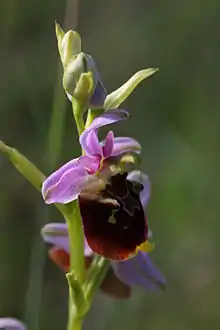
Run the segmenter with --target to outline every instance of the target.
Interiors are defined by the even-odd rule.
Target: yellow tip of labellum
[[[136,253],[138,253],[140,251],[146,252],[148,253],[152,251],[155,247],[155,244],[154,243],[150,243],[148,240],[146,241],[136,248]]]

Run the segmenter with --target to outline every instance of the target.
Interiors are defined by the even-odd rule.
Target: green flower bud
[[[56,23],[56,33],[58,44],[58,49],[60,54],[62,65],[63,63],[64,68],[69,64],[71,60],[73,60],[76,56],[78,54],[81,52],[81,38],[79,34],[75,31],[69,30],[68,32],[64,33],[64,32],[59,25],[59,24]]]
[[[96,65],[92,57],[87,54],[80,53],[72,59],[64,69],[63,81],[63,85],[69,99],[72,103],[72,97],[83,103],[85,107],[92,108],[99,108],[103,106],[105,98],[107,94],[105,89],[100,79],[99,74],[97,70]]]
[[[107,93],[101,80],[94,61],[90,55],[81,52],[81,40],[80,35],[76,32],[71,30],[66,33],[62,30],[60,26],[56,22],[56,34],[58,43],[58,47],[62,64],[64,68],[63,81],[63,86],[70,101],[73,102],[74,98],[81,103],[83,108],[103,108],[105,99],[107,95]]]
[[[72,97],[76,98],[79,101],[87,105],[92,94],[94,90],[94,85],[96,84],[95,77],[93,73],[95,69],[95,64],[90,56],[83,53],[79,53],[73,60],[69,62],[68,66],[64,70],[63,81],[63,85],[69,99],[72,101]]]
[[[76,86],[80,78],[81,74],[85,73],[86,71],[86,62],[85,55],[84,53],[80,53],[74,58],[64,70],[63,81],[63,86],[66,92],[71,96],[73,96]]]

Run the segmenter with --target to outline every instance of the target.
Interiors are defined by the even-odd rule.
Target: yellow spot
[[[109,217],[108,221],[109,223],[116,224],[116,220],[114,216],[114,214],[113,214]]]
[[[150,243],[149,241],[146,241],[140,245],[136,248],[136,253],[138,253],[138,251],[149,252],[150,252],[154,249],[155,245],[154,243]]]
[[[114,216],[117,211],[118,210],[113,210],[111,215],[108,220],[109,223],[116,224],[116,220],[115,216]]]
[[[99,167],[98,171],[101,171],[103,167],[105,159],[103,156],[102,159],[100,161]]]

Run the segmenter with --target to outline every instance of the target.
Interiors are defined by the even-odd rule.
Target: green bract
[[[13,163],[13,164],[17,169],[27,180],[31,182],[31,183],[36,189],[40,191],[41,189],[42,182],[45,180],[45,176],[39,171],[35,165],[30,162],[27,158],[15,149],[10,147],[7,145],[2,141],[0,141],[0,153],[4,154],[5,157]]]
[[[114,109],[119,107],[128,97],[138,85],[139,84],[145,79],[153,75],[159,69],[155,68],[151,68],[147,69],[141,70],[135,73],[129,80],[116,90],[114,91],[106,97],[105,104],[104,103],[105,110]]]
[[[66,274],[66,275],[70,290],[70,298],[72,301],[72,308],[75,308],[74,314],[75,312],[76,316],[80,318],[81,317],[85,315],[88,310],[89,306],[88,301],[86,300],[84,292],[75,274],[74,275],[74,271],[70,271],[72,272]]]
[[[46,179],[45,175],[31,162],[22,154],[14,148],[11,147],[7,145],[2,141],[0,139],[0,153],[2,153],[14,166],[38,191],[41,191],[42,182]],[[55,204],[55,206],[59,209],[61,213],[66,214],[68,210],[68,207],[64,205],[59,204]]]

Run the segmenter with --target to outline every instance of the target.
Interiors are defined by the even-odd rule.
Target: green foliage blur
[[[99,0],[68,0],[66,5],[64,0],[45,1],[41,0],[2,0],[0,4],[0,139],[17,148],[34,162],[47,174],[79,153],[75,124],[72,119],[71,106],[62,89],[60,65],[54,29],[55,19],[68,28],[77,28],[83,39],[84,50],[92,55],[96,61],[105,85],[109,92],[117,88],[139,69],[158,66],[161,70],[153,77],[143,82],[129,98],[123,106],[133,114],[129,122],[117,125],[117,132],[123,135],[131,135],[140,141],[143,146],[142,170],[148,173],[152,183],[152,195],[148,210],[150,225],[157,245],[151,256],[169,281],[166,293],[150,293],[135,287],[130,301],[115,301],[98,293],[93,306],[85,322],[85,329],[94,330],[126,329],[131,330],[193,330],[220,329],[220,298],[218,293],[220,289],[219,191],[220,181],[219,171],[220,113],[220,2],[216,0],[185,1],[175,0],[120,0],[103,1]],[[40,236],[40,228],[46,221],[63,221],[59,213],[51,207],[45,206],[40,195],[30,185],[4,158],[0,158],[0,316],[15,316],[26,322],[29,330],[64,330],[67,314],[67,286],[63,274],[47,257],[47,252]],[[51,119],[63,121],[63,133],[54,127],[52,139],[48,140],[48,132]],[[59,155],[59,147],[55,140],[62,135],[63,142],[59,158],[51,159],[47,146]]]

